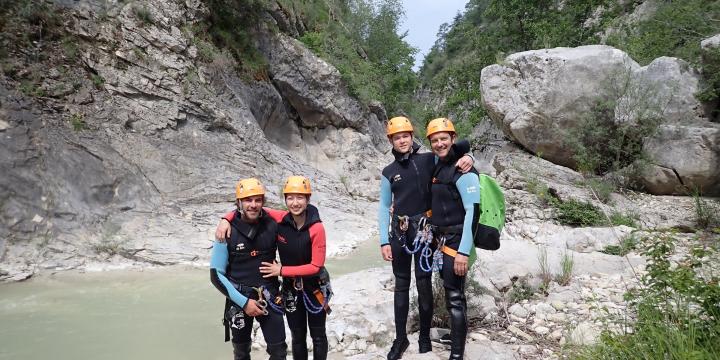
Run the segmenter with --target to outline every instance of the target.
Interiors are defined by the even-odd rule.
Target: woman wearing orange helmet
[[[433,215],[429,222],[433,225],[433,233],[438,245],[437,254],[443,261],[435,264],[440,272],[445,290],[446,307],[450,316],[451,338],[451,347],[450,360],[463,360],[467,329],[465,287],[465,277],[468,271],[468,259],[474,248],[472,236],[473,225],[478,223],[479,215],[480,186],[477,170],[473,168],[467,173],[461,173],[453,166],[459,155],[452,149],[457,137],[452,122],[445,118],[437,118],[428,123],[426,134],[431,144],[432,151],[439,159],[433,174],[431,190]]]
[[[311,193],[311,186],[308,178],[301,176],[290,176],[285,183],[283,191],[287,211],[263,208],[264,212],[278,223],[277,245],[281,263],[270,261],[261,262],[260,272],[267,278],[282,276],[283,280],[282,292],[285,302],[285,312],[292,337],[292,349],[293,359],[308,359],[306,340],[308,329],[313,343],[313,359],[323,360],[327,358],[328,346],[325,326],[327,314],[329,310],[328,302],[333,293],[329,285],[329,276],[324,267],[326,251],[326,236],[317,208],[309,203]],[[230,229],[227,225],[231,222],[235,213],[228,213],[218,226],[215,237],[225,237]]]
[[[426,217],[430,208],[430,183],[436,159],[432,153],[419,153],[420,146],[413,141],[413,126],[407,117],[394,117],[387,122],[386,132],[395,160],[383,169],[381,179],[379,212],[378,217],[381,251],[383,258],[387,261],[391,261],[395,280],[394,305],[394,314],[396,337],[387,356],[389,360],[400,359],[409,345],[406,332],[406,326],[409,309],[409,289],[411,281],[411,266],[414,261],[420,320],[419,343],[419,353],[432,351],[429,334],[433,310],[432,298],[431,269],[425,269],[421,266],[422,252],[415,242],[419,224],[427,221]],[[467,171],[472,165],[473,161],[471,157],[465,157],[456,164]],[[465,141],[457,152],[462,155],[470,151],[469,144]],[[391,204],[393,209],[392,215],[390,211]]]

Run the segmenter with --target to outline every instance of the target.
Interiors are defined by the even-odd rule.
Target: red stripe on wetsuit
[[[281,275],[286,277],[297,276],[308,276],[316,274],[324,264],[325,260],[326,246],[326,234],[323,226],[321,222],[317,222],[305,227],[301,230],[293,229],[298,232],[308,232],[311,244],[311,258],[310,263],[302,265],[292,266],[287,266],[283,265],[281,271]],[[287,211],[263,208],[265,213],[283,227],[288,224],[282,224],[283,218],[290,213]],[[231,222],[236,211],[232,211],[225,214],[224,218]]]

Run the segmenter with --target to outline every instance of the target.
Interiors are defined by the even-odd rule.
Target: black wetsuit
[[[478,222],[479,210],[479,191],[478,172],[474,167],[467,174],[461,174],[455,167],[458,158],[452,149],[447,157],[437,163],[433,176],[431,189],[432,195],[432,211],[433,215],[430,221],[435,226],[435,238],[442,244],[462,255],[469,256],[472,250],[472,226]],[[454,257],[443,251],[443,261],[441,273],[445,290],[446,307],[450,316],[452,342],[450,359],[462,359],[466,340],[467,326],[465,288],[465,276],[456,275],[454,269]]]
[[[305,302],[310,301],[312,306],[318,309],[321,305],[312,293],[319,288],[319,282],[318,273],[324,264],[325,252],[325,232],[316,207],[312,205],[307,206],[305,223],[298,229],[295,224],[292,214],[287,213],[279,219],[277,246],[282,265],[283,287],[283,294],[294,297],[296,309],[291,312],[286,310],[286,317],[292,336],[292,349],[293,359],[298,360],[308,359],[308,352],[306,342],[307,330],[309,329],[313,345],[313,360],[323,360],[327,358],[328,344],[325,327],[326,319],[326,311],[322,310],[317,313],[313,313],[306,308]],[[294,290],[297,281],[302,281],[304,294]]]
[[[433,313],[431,272],[424,271],[419,267],[420,253],[409,254],[402,248],[411,245],[417,233],[417,221],[424,216],[431,207],[430,185],[436,160],[434,153],[418,153],[420,146],[414,143],[410,152],[402,154],[392,150],[395,160],[382,170],[379,218],[381,246],[390,244],[393,258],[392,265],[395,280],[394,308],[396,339],[406,338],[406,326],[409,309],[409,289],[411,281],[411,263],[415,262],[415,275],[418,294],[420,325],[419,339],[421,351],[429,351],[430,346],[429,331]],[[411,219],[407,230],[403,233],[399,227],[398,216],[407,216]],[[460,141],[455,146],[460,154],[468,153],[470,147],[468,141]],[[388,209],[392,202],[393,214],[390,220]]]
[[[214,242],[211,260],[211,281],[216,288],[227,297],[226,308],[226,325],[229,311],[237,312],[241,318],[240,322],[245,324],[239,329],[230,327],[236,360],[250,359],[251,337],[253,318],[242,311],[249,299],[258,299],[257,289],[262,287],[269,290],[271,299],[265,299],[270,303],[279,292],[279,283],[277,277],[263,278],[259,270],[261,262],[271,262],[275,259],[276,249],[277,223],[263,213],[257,223],[252,224],[242,221],[239,212],[231,223],[232,228],[231,237],[224,243]],[[267,345],[267,351],[271,359],[285,359],[287,350],[282,313],[274,310],[268,305],[268,314],[257,316]]]

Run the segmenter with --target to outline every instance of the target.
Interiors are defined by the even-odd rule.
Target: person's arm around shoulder
[[[381,175],[380,194],[380,199],[378,209],[379,239],[380,238],[381,253],[385,261],[392,261],[392,253],[389,241],[390,211],[390,207],[392,199],[391,185],[388,179],[383,175]]]
[[[224,243],[226,239],[231,236],[231,228],[230,224],[234,218],[236,211],[233,210],[225,214],[221,219],[218,224],[216,228],[215,235],[215,240],[221,243]]]
[[[473,243],[473,236],[472,232],[473,226],[473,222],[476,222],[480,214],[479,214],[480,188],[479,180],[477,174],[473,172],[469,172],[460,176],[456,182],[456,186],[461,196],[462,203],[465,210],[465,215],[463,225],[463,231],[461,241],[458,249],[458,253],[455,259],[455,273],[459,276],[463,276],[467,273],[468,259],[472,249]]]

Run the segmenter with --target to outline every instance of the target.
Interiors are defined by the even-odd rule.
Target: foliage
[[[80,131],[86,128],[87,125],[82,114],[78,113],[73,113],[70,117],[70,123],[74,131]]]
[[[600,201],[606,204],[610,202],[611,194],[615,189],[614,185],[600,179],[592,178],[585,181],[585,184],[592,192],[597,198]]]
[[[598,226],[606,224],[606,220],[600,210],[592,204],[588,202],[580,201],[573,199],[569,199],[564,201],[554,201],[552,204],[556,211],[556,220],[564,225],[577,226]]]
[[[583,348],[573,357],[581,359],[717,359],[720,354],[720,277],[717,271],[718,244],[710,247],[697,241],[686,254],[679,254],[675,249],[675,244],[679,241],[670,233],[662,233],[657,236],[645,238],[640,253],[648,258],[646,272],[641,279],[641,286],[625,294],[636,317],[633,323],[619,324],[624,328],[628,327],[633,330],[621,333],[605,331],[596,345]]]
[[[574,256],[571,252],[566,249],[561,258],[560,265],[561,273],[556,275],[555,280],[559,285],[563,286],[567,286],[570,282],[572,278],[574,267]]]
[[[692,194],[694,205],[697,226],[701,229],[708,229],[714,226],[720,226],[720,205],[716,202],[703,198],[701,194],[697,189]]]
[[[609,216],[610,223],[614,226],[624,225],[630,227],[638,227],[637,222],[638,218],[636,214],[625,214],[615,211]]]
[[[672,56],[682,58],[692,62],[700,59],[701,53],[699,44],[701,40],[714,35],[720,32],[720,24],[716,21],[720,13],[720,1],[714,0],[691,0],[681,1],[673,0],[657,2],[659,9],[646,19],[634,24],[614,24],[620,28],[607,39],[608,44],[622,49],[630,54],[633,59],[644,65],[661,56]]]
[[[548,261],[547,248],[541,247],[538,253],[539,275],[541,281],[540,288],[543,292],[547,291],[550,283],[553,279],[553,275]]]
[[[637,248],[638,242],[637,238],[632,234],[622,239],[619,245],[609,245],[599,252],[611,255],[624,256]]]
[[[149,10],[145,5],[140,6],[140,5],[135,4],[132,8],[133,13],[140,22],[140,26],[150,25],[154,24],[154,19],[151,12]]]
[[[306,15],[306,22],[308,29],[299,39],[312,51],[332,64],[338,69],[351,94],[366,103],[372,100],[381,101],[385,106],[388,114],[408,114],[414,106],[412,102],[412,96],[418,79],[412,70],[416,49],[410,46],[404,39],[407,34],[399,34],[400,21],[404,15],[401,1],[395,0],[371,1],[367,0],[339,1],[314,1],[293,4],[295,11]]]
[[[508,294],[508,299],[510,303],[518,303],[523,300],[527,300],[532,298],[535,293],[535,289],[528,283],[526,279],[521,278],[513,284],[511,289]]]
[[[266,4],[263,0],[209,0],[205,2],[210,10],[207,24],[199,24],[195,29],[195,36],[198,43],[199,57],[206,62],[213,62],[219,53],[227,52],[238,62],[239,70],[242,74],[257,78],[266,71],[266,62],[253,43],[251,30],[256,27]],[[209,43],[215,44],[213,48]]]
[[[105,80],[101,75],[97,74],[91,74],[91,80],[93,84],[96,88],[100,89],[102,88],[104,83],[105,83]]]
[[[646,158],[643,148],[643,139],[655,134],[662,119],[659,115],[663,112],[664,107],[662,103],[670,99],[661,99],[651,94],[636,94],[638,87],[627,84],[627,80],[620,80],[619,88],[612,84],[614,94],[613,98],[626,99],[625,95],[632,95],[628,98],[638,98],[641,103],[628,104],[629,100],[625,100],[621,106],[633,109],[627,119],[619,122],[615,120],[618,101],[611,99],[597,102],[584,118],[580,118],[577,126],[566,129],[566,141],[572,150],[574,159],[579,170],[586,173],[601,175],[627,168]]]

